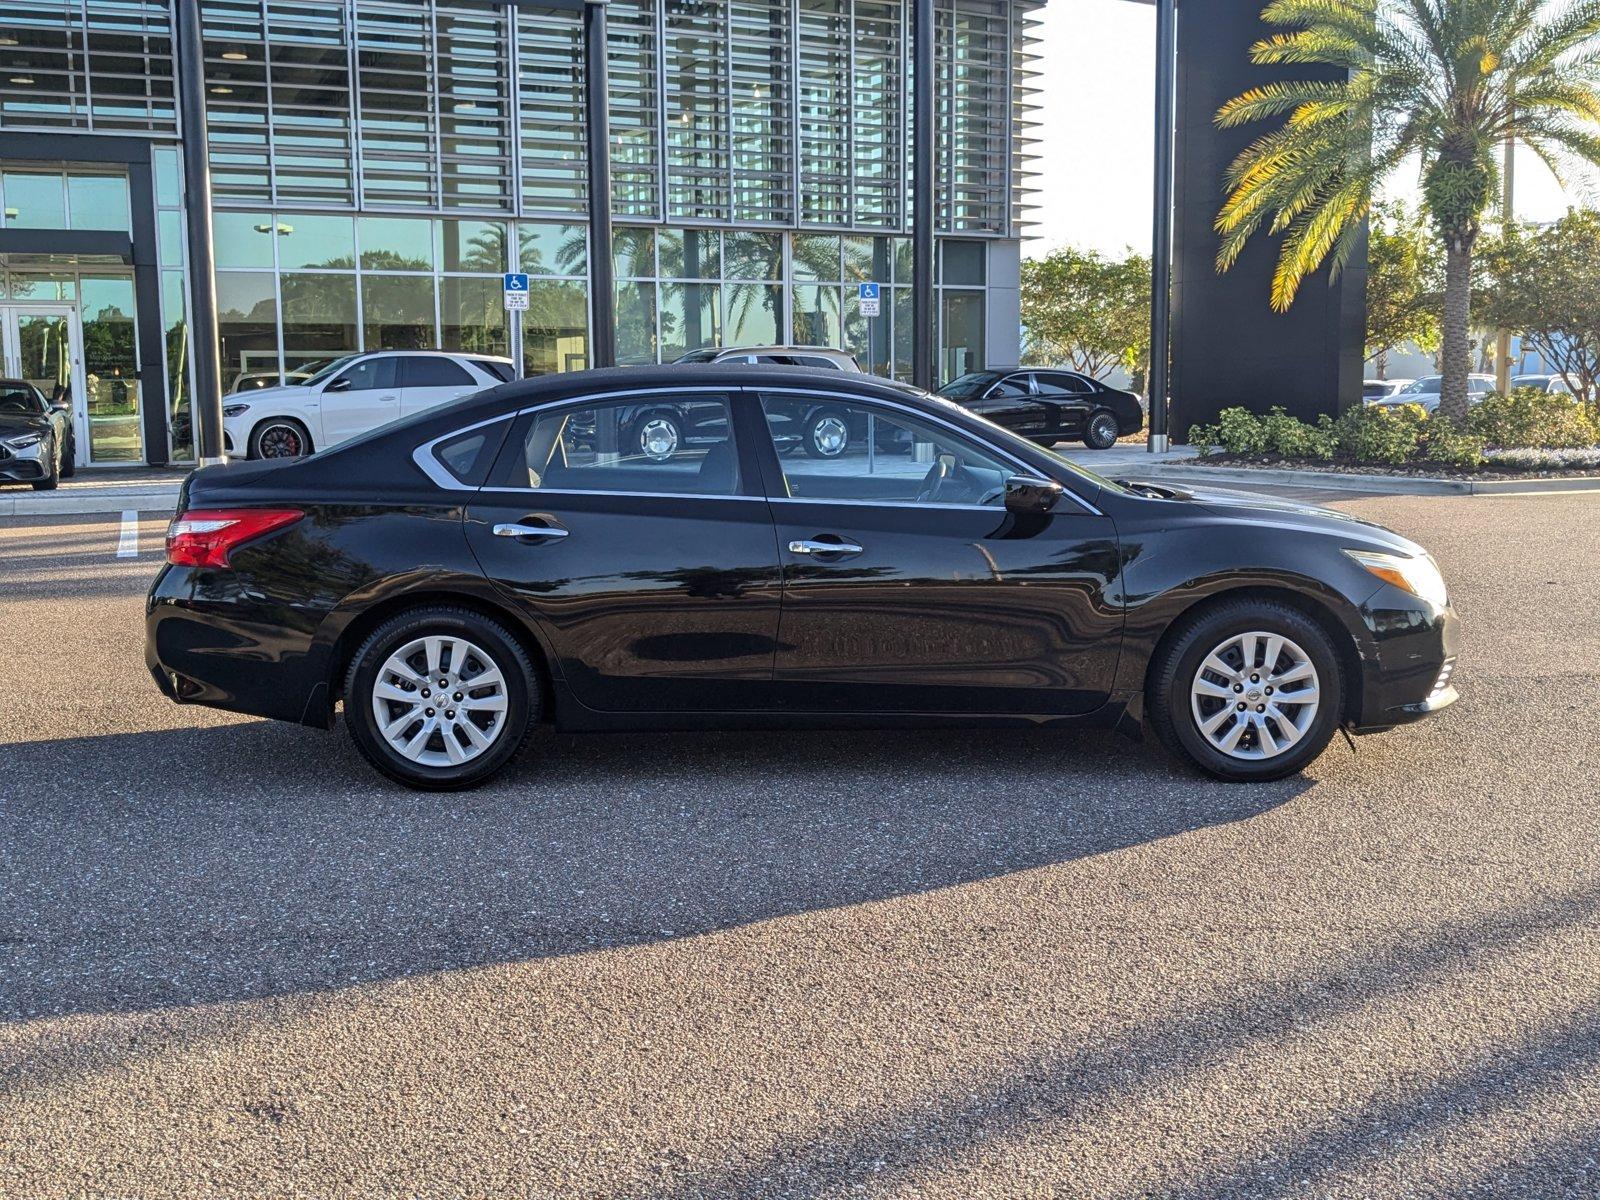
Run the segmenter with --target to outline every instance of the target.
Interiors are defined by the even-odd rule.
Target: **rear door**
[[[469,542],[485,572],[542,630],[564,679],[579,703],[597,711],[739,711],[772,706],[771,683],[782,581],[771,515],[743,446],[732,436],[729,395],[664,389],[659,397],[570,402],[522,415],[508,436],[487,483],[470,502],[465,523]],[[700,425],[705,434],[664,459],[640,451],[627,436],[642,404],[654,410],[719,409],[721,419]]]
[[[401,360],[402,407],[405,414],[410,415],[471,394],[485,387],[463,364],[442,355],[402,355]]]
[[[1088,380],[1069,372],[1035,372],[1036,393],[1049,410],[1049,431],[1061,438],[1075,438],[1081,436],[1086,428],[1088,417],[1094,406],[1094,387]]]
[[[321,395],[321,437],[315,444],[320,448],[333,445],[402,416],[395,358],[389,354],[360,359],[324,385]]]

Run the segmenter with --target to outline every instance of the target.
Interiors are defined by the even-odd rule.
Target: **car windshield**
[[[722,351],[717,348],[706,348],[688,352],[672,361],[681,364],[706,363],[712,363]]]
[[[306,385],[320,383],[360,356],[352,354],[328,360],[322,365],[310,364],[291,374],[291,378],[301,377],[300,381]],[[315,368],[312,374],[302,376],[302,372]]]
[[[999,377],[995,372],[972,372],[959,377],[939,389],[941,395],[949,397],[958,397],[974,395]]]
[[[29,384],[12,381],[0,381],[0,413],[38,415],[46,412],[46,406],[38,393]]]
[[[1441,376],[1420,378],[1402,389],[1400,394],[1415,394],[1436,392],[1440,390]]]

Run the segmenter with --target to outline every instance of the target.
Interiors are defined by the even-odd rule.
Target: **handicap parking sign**
[[[504,307],[508,310],[526,310],[528,306],[529,275],[523,273],[506,273],[503,277],[503,287]]]
[[[860,313],[863,317],[876,317],[880,315],[880,285],[876,282],[863,282],[858,284],[858,302]]]

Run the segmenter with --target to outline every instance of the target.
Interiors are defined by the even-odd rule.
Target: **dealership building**
[[[526,375],[581,369],[596,358],[583,4],[511,0],[199,0],[220,371],[224,394],[301,375],[334,356],[357,350],[436,348],[510,355]],[[801,342],[852,350],[866,370],[910,379],[913,355],[914,236],[923,206],[914,205],[913,0],[612,0],[604,6],[610,209],[610,311],[598,314],[607,356],[624,365],[665,361],[702,346]],[[0,322],[5,367],[73,400],[80,463],[161,463],[194,459],[192,305],[175,8],[162,0],[9,0],[0,19]],[[1030,205],[1028,149],[1035,112],[1029,18],[1037,0],[933,0],[933,211],[932,372],[936,380],[1019,360],[1019,249]],[[1178,243],[1174,263],[1174,391],[1216,369],[1208,339],[1184,333],[1223,319],[1198,268],[1212,247],[1201,226],[1185,246],[1185,174],[1210,181],[1225,145],[1206,120],[1185,135],[1186,91],[1228,89],[1236,72],[1194,67],[1255,36],[1253,0],[1185,0],[1178,44]],[[508,315],[501,290],[504,272],[528,274],[528,311]],[[1305,367],[1304,349],[1280,322],[1263,343]],[[864,315],[859,284],[879,284],[878,316]],[[1206,40],[1185,56],[1183,29]]]

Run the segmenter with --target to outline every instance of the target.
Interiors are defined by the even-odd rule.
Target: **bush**
[[[1506,395],[1492,393],[1468,409],[1467,430],[1488,445],[1505,448],[1535,448],[1558,449],[1591,447],[1600,444],[1600,424],[1592,410],[1576,399],[1566,395],[1549,393],[1533,388],[1519,388]]]
[[[1373,406],[1359,405],[1346,410],[1331,427],[1339,450],[1357,462],[1401,465],[1416,453],[1428,414],[1418,405],[1407,404],[1399,406]]]
[[[1458,429],[1447,419],[1429,418],[1423,428],[1422,457],[1432,463],[1476,470],[1484,461],[1484,443],[1481,437]]]
[[[1294,458],[1314,458],[1324,460],[1333,458],[1337,448],[1333,423],[1324,415],[1315,426],[1291,417],[1282,407],[1273,407],[1265,417],[1260,417],[1239,406],[1221,411],[1217,425],[1195,425],[1190,428],[1187,440],[1203,456],[1219,448],[1229,453],[1248,455],[1265,454]]]

